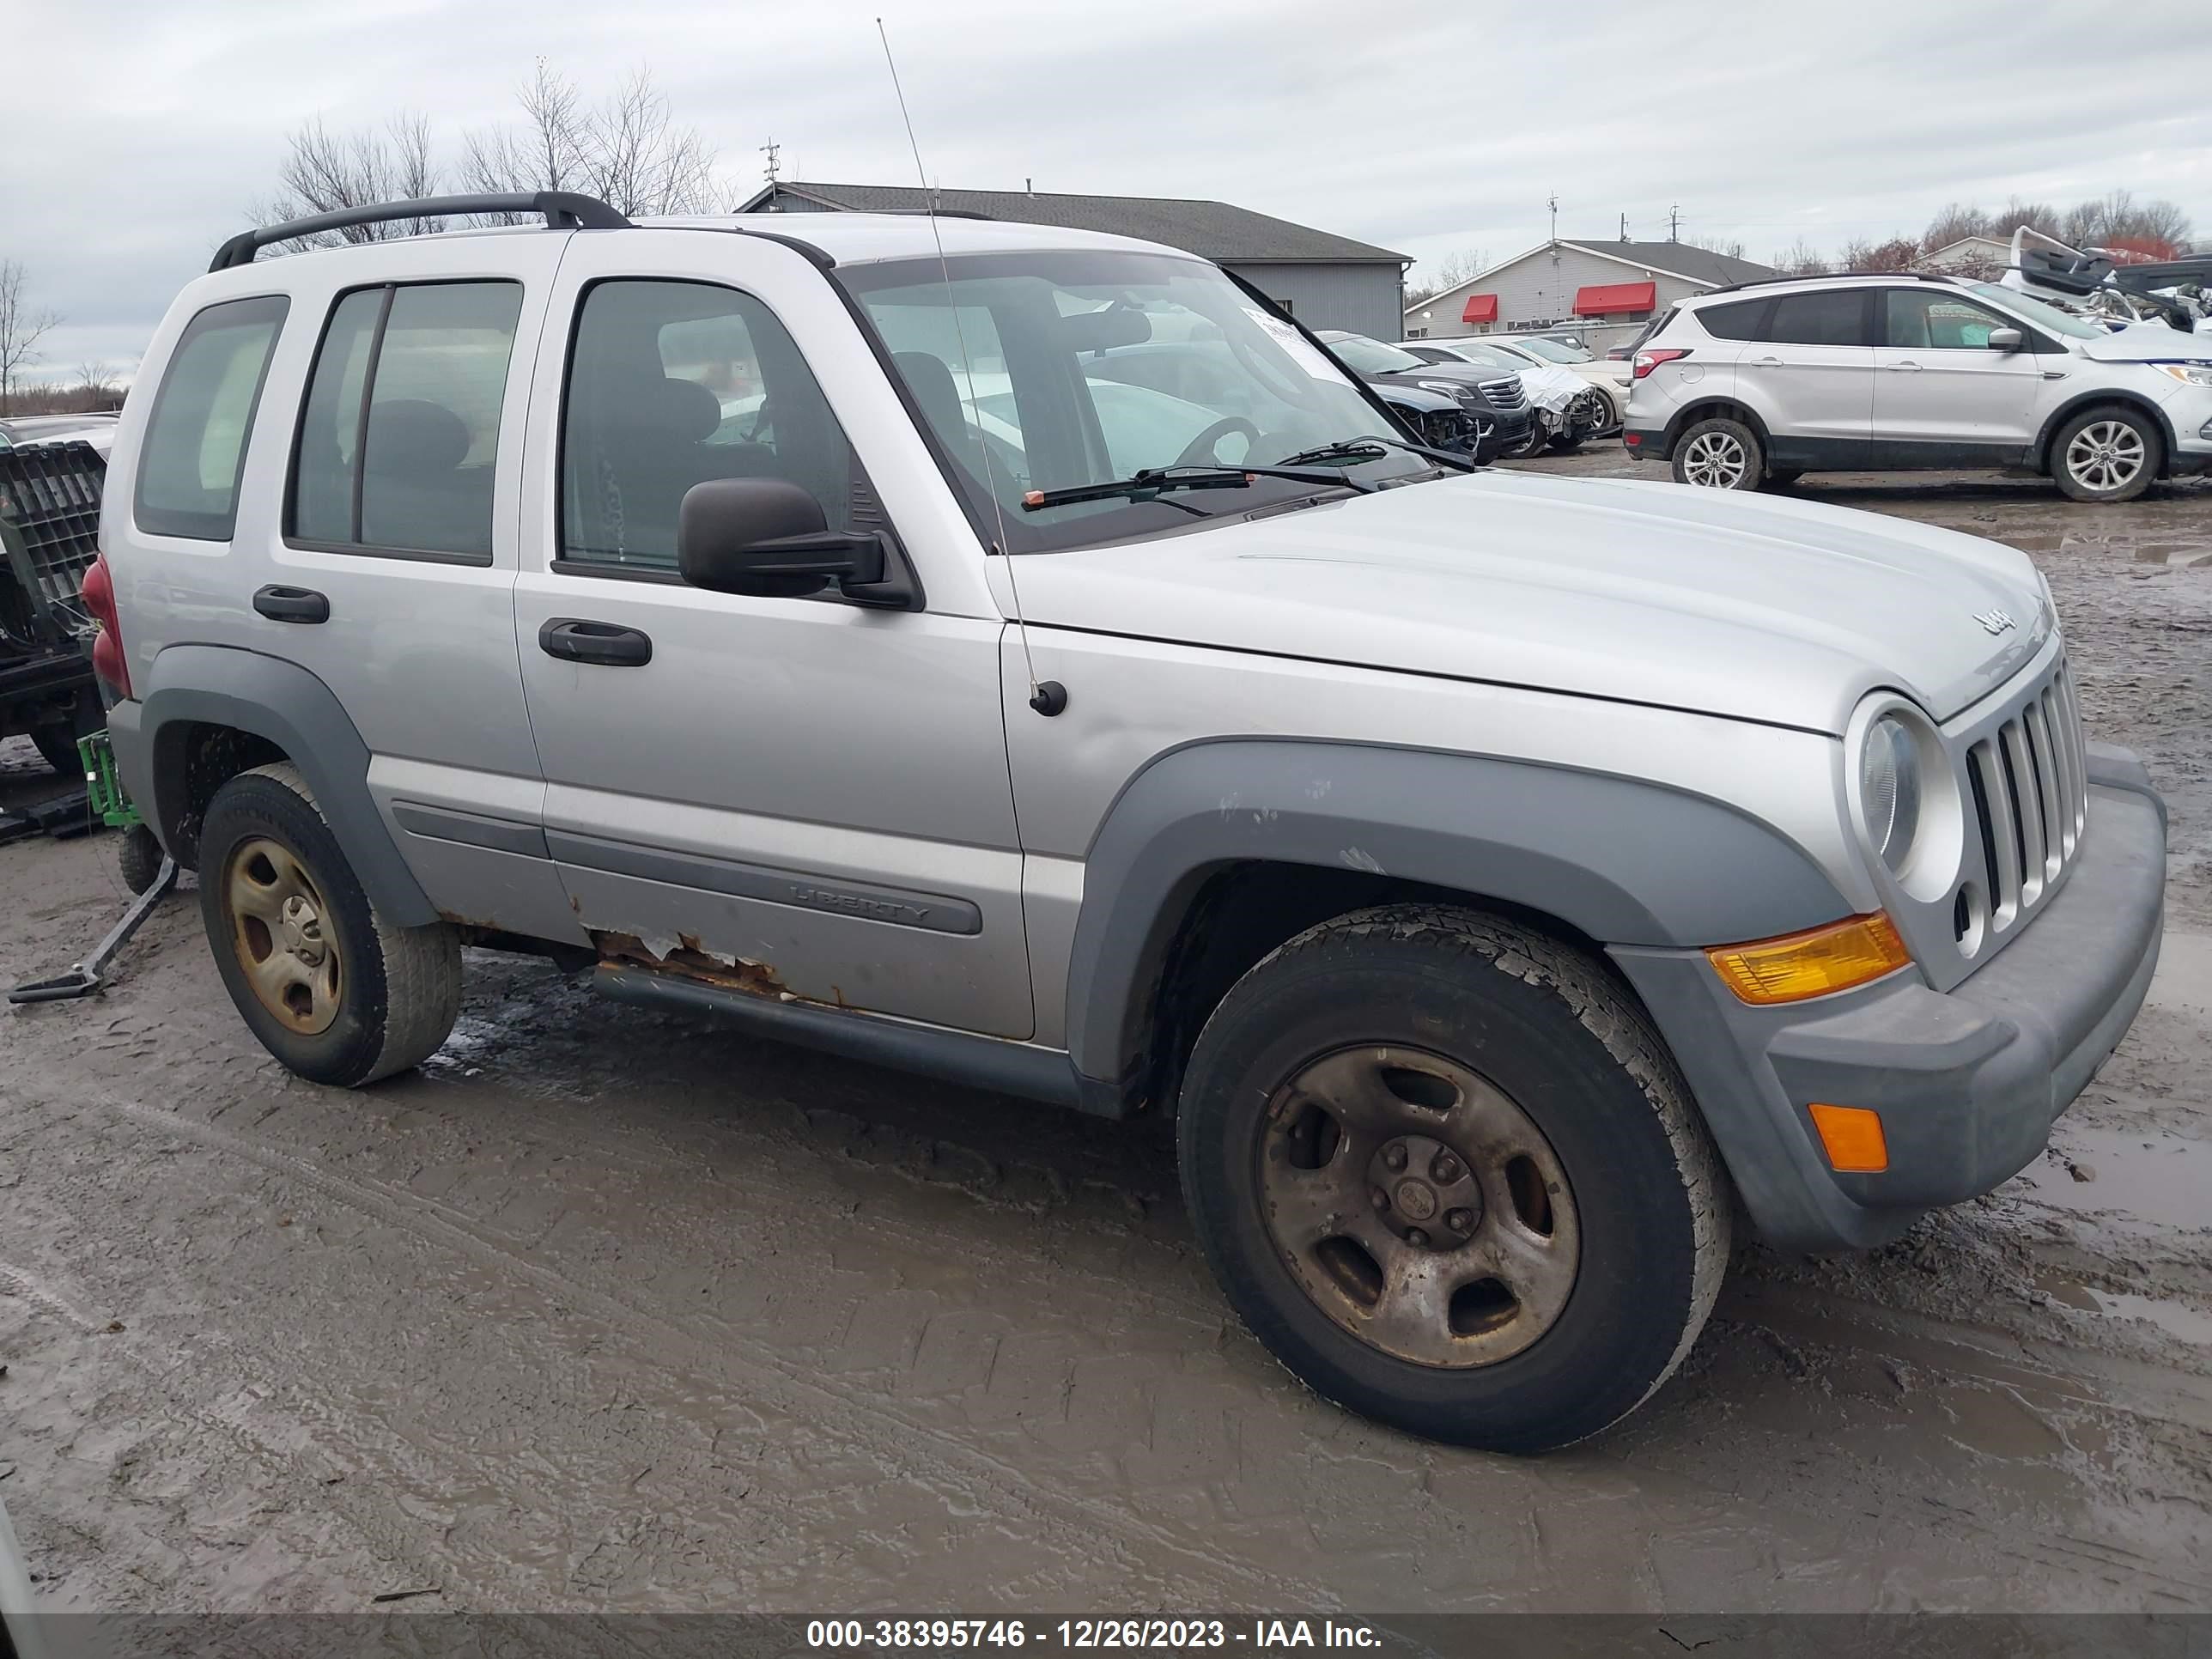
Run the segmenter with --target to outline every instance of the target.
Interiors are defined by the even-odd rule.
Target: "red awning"
[[[1577,316],[1595,316],[1615,313],[1653,310],[1656,304],[1656,283],[1648,282],[1586,286],[1578,289],[1573,309]]]
[[[1498,317],[1498,298],[1495,293],[1471,295],[1465,303],[1461,321],[1469,324],[1496,322]]]

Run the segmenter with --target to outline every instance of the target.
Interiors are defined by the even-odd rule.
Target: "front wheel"
[[[223,782],[208,806],[199,839],[199,888],[204,928],[225,988],[253,1034],[287,1068],[314,1082],[356,1087],[416,1066],[443,1043],[459,1014],[460,958],[458,934],[446,923],[398,927],[376,913],[301,775],[289,762],[257,768]]]
[[[2163,466],[2163,439],[2155,420],[2130,408],[2110,406],[2089,410],[2069,421],[2054,437],[2050,453],[2051,470],[2062,491],[2075,501],[2116,504],[2133,500],[2143,494]]]
[[[1698,421],[1680,434],[1672,451],[1672,472],[1676,482],[1700,487],[1746,490],[1758,489],[1765,471],[1765,453],[1758,435],[1746,424],[1723,416]]]
[[[1182,1185],[1203,1249],[1230,1300],[1263,1345],[1323,1396],[1413,1433],[1504,1452],[1541,1452],[1595,1434],[1638,1407],[1682,1361],[1711,1310],[1728,1256],[1729,1212],[1719,1162],[1665,1047],[1601,964],[1544,935],[1479,912],[1395,905],[1353,914],[1308,930],[1247,973],[1208,1020],[1190,1059],[1176,1126]]]

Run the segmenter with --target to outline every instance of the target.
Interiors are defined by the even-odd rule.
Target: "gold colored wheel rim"
[[[1311,1061],[1283,1085],[1272,1098],[1258,1148],[1261,1199],[1273,1243],[1300,1288],[1328,1318],[1363,1341],[1400,1358],[1445,1370],[1488,1366],[1524,1351],[1558,1322],[1570,1298],[1580,1267],[1579,1214],[1563,1167],[1546,1137],[1516,1102],[1468,1067],[1424,1049],[1375,1046],[1341,1050]]]
[[[316,1036],[329,1028],[338,1014],[342,989],[339,942],[334,919],[312,877],[295,854],[273,840],[263,838],[242,842],[231,854],[222,876],[232,945],[246,981],[264,1009],[287,1029],[301,1036]]]

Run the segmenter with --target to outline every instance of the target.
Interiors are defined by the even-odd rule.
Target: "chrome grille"
[[[1508,411],[1516,410],[1526,406],[1527,398],[1518,376],[1480,383],[1480,389],[1490,403],[1498,409]]]
[[[1990,933],[2000,939],[2035,907],[2071,861],[2086,824],[2088,790],[2078,708],[2068,670],[2063,659],[2048,679],[1967,748],[1966,768],[1989,902]]]

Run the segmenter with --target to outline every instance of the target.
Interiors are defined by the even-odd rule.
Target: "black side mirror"
[[[1992,329],[1987,341],[1988,349],[2000,352],[2009,353],[2021,349],[2025,343],[2021,330],[2008,327]]]
[[[805,597],[836,582],[847,597],[863,603],[906,607],[915,600],[910,582],[886,575],[890,562],[883,535],[829,531],[821,507],[811,493],[786,479],[729,478],[707,481],[688,489],[680,505],[677,543],[678,572],[688,584],[712,591],[770,597]]]

